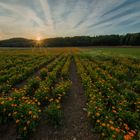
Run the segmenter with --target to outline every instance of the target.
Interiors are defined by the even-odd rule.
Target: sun
[[[37,37],[36,39],[37,41],[41,41],[41,37]]]

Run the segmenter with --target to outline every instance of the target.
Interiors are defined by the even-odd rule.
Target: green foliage
[[[33,93],[39,86],[40,79],[34,78],[33,78],[30,80],[29,81],[26,87],[25,86],[26,94],[30,96],[31,96],[35,93]]]
[[[60,109],[60,104],[55,102],[51,102],[49,106],[45,108],[46,119],[51,123],[57,127],[60,125],[61,125],[62,115],[62,111]]]
[[[46,79],[45,78],[48,74],[48,72],[46,68],[44,68],[40,70],[40,76],[42,79]]]
[[[139,119],[139,92],[134,88],[137,84],[136,80],[139,75],[138,71],[140,67],[139,66],[139,60],[134,64],[135,60],[126,58],[118,58],[110,57],[110,59],[103,58],[102,56],[94,57],[86,55],[81,57],[79,56],[75,58],[77,66],[78,73],[81,79],[86,94],[88,98],[87,109],[87,116],[92,120],[95,130],[96,131],[101,133],[101,138],[104,139],[118,139],[116,140],[123,139],[139,139],[139,130],[140,126]],[[129,78],[130,74],[129,69],[134,72],[131,73],[131,78]]]

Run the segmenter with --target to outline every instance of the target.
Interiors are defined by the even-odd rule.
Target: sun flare
[[[37,37],[36,40],[39,41],[42,39],[39,37]]]

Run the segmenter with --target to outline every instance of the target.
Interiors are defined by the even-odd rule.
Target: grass
[[[94,56],[97,55],[108,55],[113,56],[111,55],[115,56],[128,57],[140,58],[140,48],[88,48],[88,50],[87,48],[85,52],[85,48],[83,51],[82,49],[82,53],[88,55],[86,54]]]
[[[99,48],[95,47],[97,48],[87,48],[79,49],[81,48],[76,48],[75,51],[77,50],[77,51],[81,50],[80,52],[84,53],[82,54],[85,55],[90,55],[94,56],[99,55],[105,55],[114,56],[129,57],[140,58],[140,48],[112,48],[114,47],[106,48]],[[18,54],[16,55],[28,54],[30,55],[43,54],[45,55],[51,52],[58,52],[58,51],[61,52],[70,51],[74,48],[64,48],[66,49],[60,48],[54,48],[56,49],[46,48],[38,49],[32,48],[24,49],[20,48],[16,49],[17,48],[12,49],[6,48],[8,49],[1,49],[0,47],[0,54],[7,55],[7,54],[9,55],[13,55]],[[55,49],[56,51],[54,51]]]

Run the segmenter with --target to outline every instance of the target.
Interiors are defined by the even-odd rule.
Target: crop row
[[[92,120],[96,130],[102,134],[102,138],[107,139],[138,139],[139,135],[139,130],[140,126],[139,119],[139,105],[140,101],[139,99],[139,95],[133,91],[123,87],[117,79],[111,75],[106,71],[100,68],[97,63],[89,61],[87,58],[83,60],[83,59],[76,58],[76,61],[79,75],[80,75],[85,91],[85,92],[88,97],[87,109],[88,115],[91,119]],[[100,62],[100,67],[101,65],[101,60]],[[117,73],[117,69],[115,72]]]
[[[102,58],[102,61],[97,58],[96,57],[96,61],[94,58],[90,57],[88,59],[93,62],[97,64],[98,64],[98,66],[104,70],[106,70],[109,74],[113,76],[126,86],[132,89],[133,87],[135,91],[138,92],[140,91],[140,89],[137,88],[140,87],[140,74],[139,76],[140,70],[140,61],[136,59],[129,58],[125,58],[125,59],[123,58],[119,59],[121,58],[114,59],[116,58],[111,58],[109,57],[108,59]]]
[[[34,57],[31,61],[28,61],[28,59],[26,59],[27,61],[23,62],[25,61],[20,61],[20,63],[18,63],[14,68],[14,66],[9,69],[7,74],[6,70],[7,72],[7,69],[5,69],[1,70],[1,73],[3,73],[0,78],[0,93],[6,93],[13,87],[20,82],[24,80],[30,76],[30,75],[34,74],[34,72],[42,66],[45,65],[54,59],[54,56],[41,57],[42,56],[38,57]],[[18,59],[17,61],[19,61]]]
[[[0,122],[1,124],[6,123],[12,120],[12,122],[16,124],[17,132],[17,134],[23,138],[28,138],[29,134],[36,129],[37,126],[41,117],[42,113],[45,114],[46,120],[47,120],[55,125],[59,125],[61,121],[62,112],[61,109],[61,102],[64,95],[66,94],[70,87],[71,83],[69,79],[67,66],[68,68],[71,60],[70,56],[63,56],[59,58],[57,58],[51,63],[47,66],[41,69],[39,75],[29,80],[28,81],[26,85],[21,89],[15,89],[15,90],[11,95],[11,96],[4,98],[5,97],[0,98]],[[63,76],[64,71],[68,75]]]

